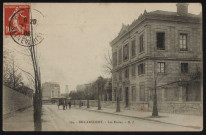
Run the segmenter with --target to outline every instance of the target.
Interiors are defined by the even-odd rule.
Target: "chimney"
[[[178,3],[176,4],[177,8],[177,15],[182,16],[186,16],[188,13],[188,5],[190,4],[186,3]]]

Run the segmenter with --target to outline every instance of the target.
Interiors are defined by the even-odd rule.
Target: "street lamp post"
[[[87,95],[87,108],[90,108],[89,101],[89,92]]]
[[[156,117],[157,116],[158,116],[157,101],[157,97],[156,88],[156,78],[155,80],[155,84],[154,88],[155,92],[154,90],[154,96],[153,109],[152,116]]]
[[[100,99],[100,94],[99,89],[101,86],[100,82],[101,80],[99,78],[98,83],[98,92],[97,90],[98,94],[98,110],[101,110]]]
[[[118,83],[117,92],[117,103],[116,112],[120,112],[120,107],[119,94],[119,85]]]

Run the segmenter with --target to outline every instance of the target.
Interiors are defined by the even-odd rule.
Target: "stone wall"
[[[125,107],[125,103],[122,101],[120,101],[120,108],[123,109],[128,109],[140,111],[148,111],[149,105],[148,107],[148,103],[144,102],[140,103],[130,103],[130,106],[126,108]],[[101,102],[101,107],[104,108],[116,109],[116,101],[101,101],[100,104]],[[89,105],[92,107],[97,107],[98,103],[98,101],[96,100],[89,100]],[[87,106],[87,100],[81,100],[83,106]],[[79,100],[75,100],[75,105],[78,106],[79,106]],[[72,105],[74,105],[74,101],[72,101]]]
[[[136,103],[130,103],[130,108],[131,110],[140,111],[148,111],[149,105],[147,102],[140,102]]]
[[[6,117],[10,114],[14,113],[14,112],[19,110],[24,109],[33,105],[33,103],[32,98],[31,98],[16,91],[12,89],[5,86],[3,86],[3,97],[2,95],[3,99],[3,117]]]
[[[200,102],[178,102],[173,101],[171,102],[167,101],[164,102],[158,101],[158,111],[164,113],[182,114],[200,115],[204,114],[203,113],[203,104]],[[131,110],[147,112],[152,112],[153,104],[153,102],[152,101],[146,102],[131,102],[129,105],[129,107],[125,108],[125,103],[122,101],[120,101],[120,106],[121,110],[127,109]],[[104,108],[116,109],[116,101],[101,101],[101,107]],[[98,101],[96,100],[91,100],[89,101],[90,107],[97,107]],[[87,100],[81,100],[83,106],[87,106]],[[78,106],[79,106],[79,100],[75,100],[75,105]],[[74,105],[74,101],[72,101],[72,105]]]
[[[158,105],[158,111],[161,112],[169,113],[182,114],[187,114],[198,115],[202,115],[203,113],[203,104],[200,102],[159,102]],[[149,102],[149,106],[148,110],[151,111],[152,111],[153,103],[154,102]]]

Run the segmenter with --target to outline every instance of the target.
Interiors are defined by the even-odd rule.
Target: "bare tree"
[[[10,61],[9,56],[9,50],[4,47],[3,52],[3,82],[7,81],[8,77],[9,77],[11,65],[9,59]]]
[[[112,73],[113,64],[112,59],[112,54],[110,50],[108,50],[107,54],[104,55],[105,63],[103,66],[104,70],[106,73],[111,75]]]
[[[19,87],[21,82],[22,82],[23,78],[21,72],[19,72],[15,62],[14,57],[12,54],[10,57],[9,52],[8,50],[3,53],[5,53],[4,56],[4,62],[3,66],[4,64],[3,80],[4,84],[9,87],[14,89],[15,90]]]

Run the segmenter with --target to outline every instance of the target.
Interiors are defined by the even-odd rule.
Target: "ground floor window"
[[[54,97],[54,91],[52,89],[52,97]]]
[[[132,86],[132,101],[136,101],[136,87],[134,86]]]
[[[165,91],[165,100],[168,101],[178,101],[179,99],[179,89],[175,87],[176,88],[166,88]]]
[[[201,90],[200,83],[199,82],[195,82],[189,85],[185,86],[186,92],[186,101],[200,101],[201,99]]]
[[[109,95],[108,99],[109,97],[109,101],[112,101],[112,92],[109,92],[108,97]]]
[[[162,98],[163,93],[162,95],[163,92],[161,91],[165,90],[161,88],[157,88],[156,91],[157,99],[158,101],[162,101],[163,96]],[[149,100],[154,100],[154,98],[155,90],[153,89],[152,88],[149,92],[149,98],[148,96]]]
[[[146,86],[142,85],[140,87],[140,101],[145,101],[145,87]]]

